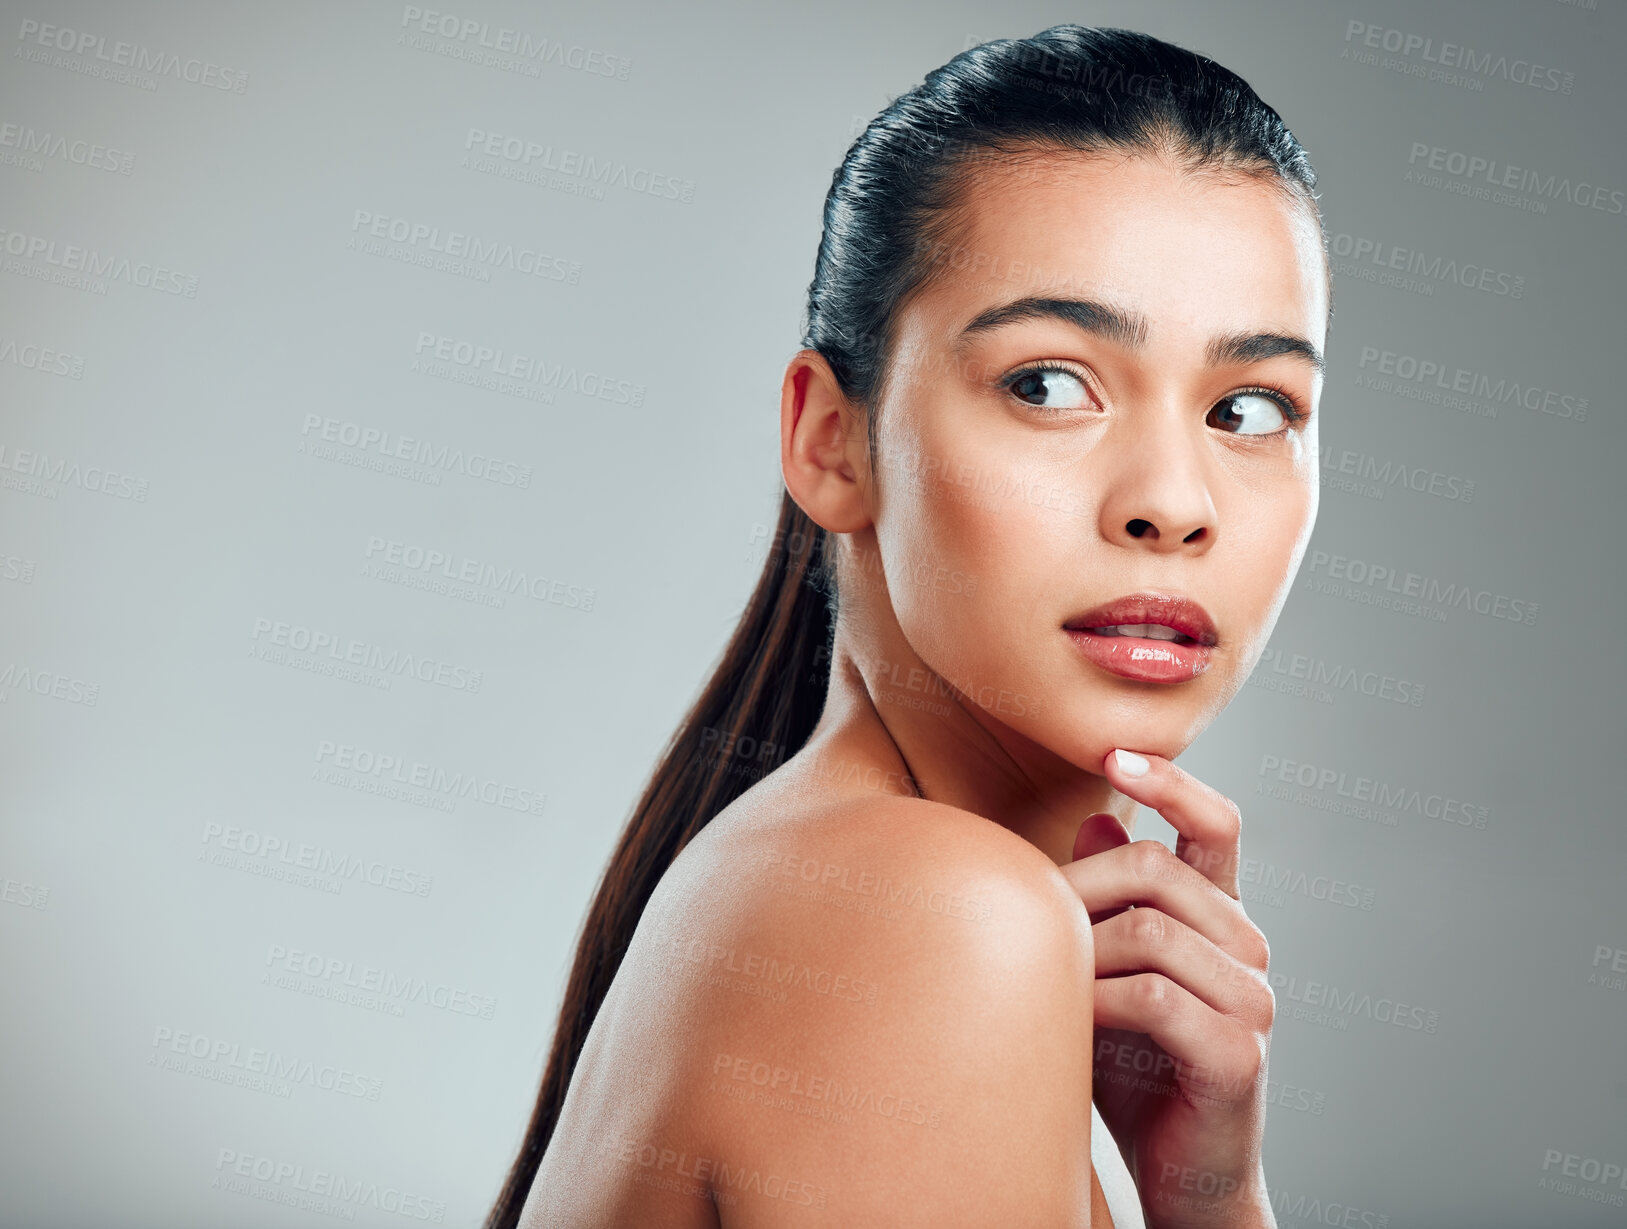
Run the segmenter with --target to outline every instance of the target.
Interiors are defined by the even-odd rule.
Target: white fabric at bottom
[[[1117,1145],[1093,1101],[1092,1107],[1091,1148],[1092,1159],[1115,1229],[1146,1229],[1138,1190]]]

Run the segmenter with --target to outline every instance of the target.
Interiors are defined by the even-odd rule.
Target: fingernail
[[[1119,769],[1130,777],[1137,778],[1146,774],[1150,767],[1150,762],[1144,757],[1129,751],[1118,749],[1113,752]]]

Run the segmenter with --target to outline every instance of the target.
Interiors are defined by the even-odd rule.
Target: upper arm
[[[811,1226],[1088,1226],[1091,1197],[1090,1132],[1093,957],[1088,917],[1056,867],[1034,847],[985,820],[915,800],[814,846],[753,842],[743,872],[668,917],[653,947],[689,977],[677,1006],[688,1132],[727,1229],[796,1223]]]

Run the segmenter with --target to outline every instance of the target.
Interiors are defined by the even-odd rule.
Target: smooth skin
[[[1319,365],[1296,352],[1214,355],[1216,336],[1266,334],[1325,347],[1329,284],[1316,221],[1307,208],[1260,179],[1192,172],[1161,156],[1041,151],[1033,158],[979,164],[934,276],[901,307],[889,381],[877,400],[879,459],[872,468],[863,422],[816,351],[793,356],[782,386],[782,470],[792,498],[839,542],[840,608],[826,709],[809,744],[713,820],[662,879],[594,1028],[526,1212],[526,1226],[1110,1225],[1088,1157],[1093,1096],[1135,1174],[1149,1226],[1274,1226],[1260,1153],[1273,999],[1266,980],[1269,947],[1238,901],[1239,808],[1172,762],[1237,693],[1262,652],[1307,546],[1317,510]],[[1173,685],[1125,680],[1087,661],[1061,627],[1098,603],[1139,590],[1181,593],[1206,607],[1220,636],[1208,671]],[[1086,298],[1138,319],[1136,332],[1112,336],[1054,317],[1020,318],[962,340],[960,331],[985,310],[1033,295]],[[866,1002],[792,981],[781,1000],[761,992],[768,960],[876,987]],[[1130,836],[1138,805],[1156,809],[1179,834],[1176,849]],[[1118,748],[1147,762],[1139,778],[1118,763]]]
[[[833,797],[809,777],[858,764],[825,758],[764,782],[761,795],[714,831],[715,819],[684,851],[653,897],[590,1038],[522,1222],[528,1229],[642,1226],[670,1229],[891,1226],[908,1229],[1105,1226],[1105,1211],[1093,1217],[1089,1145],[1092,963],[1090,923],[1060,869],[1015,834],[955,807],[878,792]],[[889,905],[880,884],[901,890]]]
[[[861,432],[816,354],[793,360],[782,408],[782,461],[792,494],[817,522],[843,535],[843,598],[860,606],[850,641],[837,634],[837,664],[852,663],[925,796],[984,816],[1025,837],[1065,869],[1095,925],[1098,1105],[1127,1150],[1151,1220],[1171,1224],[1236,1223],[1244,1206],[1271,1223],[1259,1153],[1272,1000],[1265,978],[1268,945],[1237,902],[1239,808],[1171,762],[1233,697],[1259,658],[1301,562],[1316,514],[1318,366],[1293,350],[1253,361],[1210,364],[1213,337],[1264,332],[1325,346],[1327,269],[1313,215],[1262,181],[1189,175],[1161,158],[1110,156],[1032,160],[980,178],[968,225],[939,261],[948,271],[902,313],[893,369],[879,415],[879,471],[872,477]],[[1104,599],[1141,589],[1181,592],[1206,606],[1220,635],[1208,672],[1173,686],[1128,681],[1081,662],[1060,625]],[[957,345],[962,327],[986,307],[1036,292],[1036,287],[1136,312],[1146,324],[1138,345],[1053,319],[1020,320]],[[942,716],[914,708],[913,670],[956,682],[964,700]],[[1176,850],[1130,837],[1136,803],[1156,808],[1180,834]],[[1140,753],[1152,766],[1139,782],[1120,772],[1108,754],[1119,747]],[[1137,1088],[1124,1071],[1162,1071],[1179,1096]],[[1063,367],[1058,377],[1011,386],[1011,374],[1050,361]],[[1264,394],[1237,391],[1264,386],[1289,398],[1298,422]],[[946,593],[958,575],[975,578],[975,594]],[[1129,1050],[1150,1045],[1164,1058],[1149,1067]]]

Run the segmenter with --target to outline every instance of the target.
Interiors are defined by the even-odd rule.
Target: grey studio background
[[[584,907],[632,802],[731,629],[762,563],[778,497],[778,381],[796,342],[825,190],[847,143],[888,100],[967,45],[1071,20],[1139,28],[1210,54],[1254,83],[1311,151],[1337,259],[1319,522],[1297,586],[1252,682],[1181,762],[1244,806],[1247,907],[1270,940],[1277,1003],[1266,1167],[1282,1226],[1598,1226],[1627,1224],[1627,852],[1621,820],[1622,286],[1627,283],[1626,26],[1619,3],[1039,3],[427,5],[5,4],[0,107],[0,1019],[0,1221],[17,1226],[477,1225],[527,1122]],[[362,1194],[314,1206],[301,1187],[319,1169]],[[1174,834],[1146,809],[1136,835]],[[396,991],[357,990],[371,969]]]

